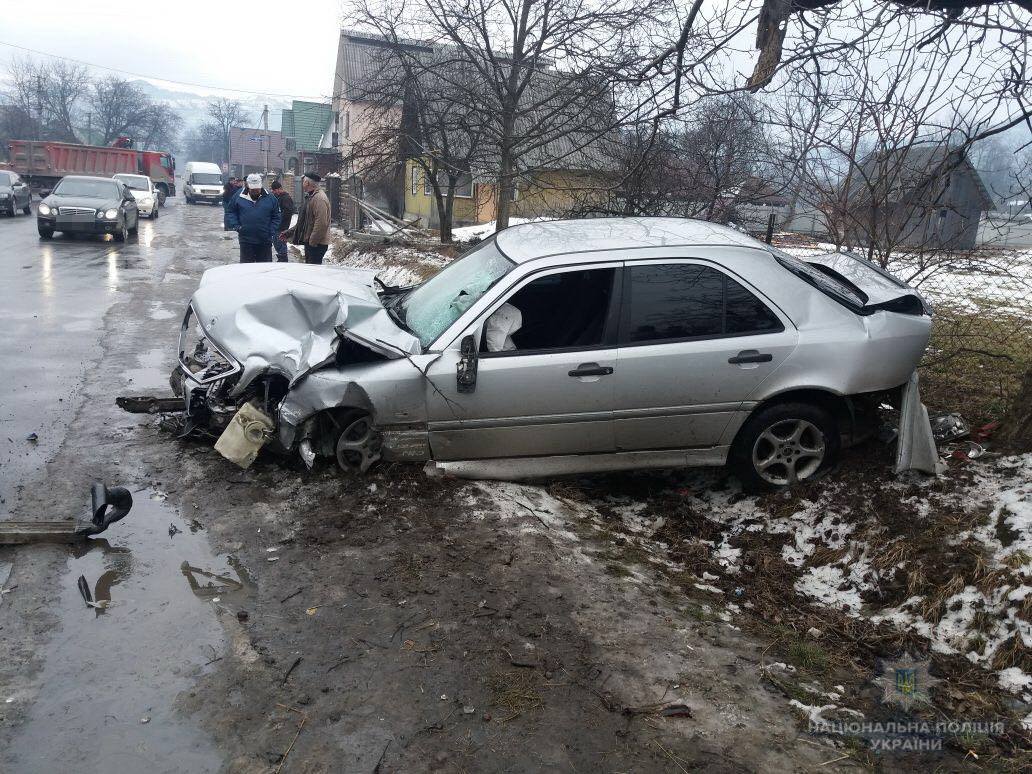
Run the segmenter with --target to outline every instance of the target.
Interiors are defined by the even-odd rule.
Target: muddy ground
[[[114,404],[115,395],[160,391],[172,366],[179,316],[203,269],[235,259],[235,244],[222,238],[217,210],[172,202],[143,244],[89,259],[116,286],[95,327],[67,343],[90,353],[79,381],[70,380],[61,398],[70,405],[44,461],[16,469],[3,484],[8,518],[62,518],[81,514],[93,479],[129,486],[138,504],[127,519],[83,549],[45,546],[0,549],[0,588],[0,732],[0,770],[18,772],[229,772],[775,771],[986,768],[955,745],[937,753],[872,755],[854,743],[809,734],[779,668],[831,685],[859,677],[835,662],[818,664],[797,646],[807,635],[788,626],[776,635],[748,615],[723,621],[712,592],[664,572],[662,563],[622,549],[620,535],[584,518],[584,497],[601,508],[615,496],[671,502],[683,486],[733,487],[720,472],[683,480],[646,474],[524,486],[499,486],[427,479],[417,467],[383,466],[362,479],[342,478],[326,463],[309,473],[295,461],[260,460],[250,471],[237,470],[202,443],[176,441],[151,417],[124,414]],[[82,242],[58,242],[49,269],[60,272],[86,252]],[[37,250],[30,218],[3,232]],[[75,586],[81,574],[106,608],[86,607]],[[855,702],[877,705],[869,689],[857,690]],[[12,434],[8,459],[26,442]],[[799,604],[788,586],[785,606]],[[672,504],[666,522],[680,518]]]

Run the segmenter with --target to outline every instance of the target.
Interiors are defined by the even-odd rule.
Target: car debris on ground
[[[106,487],[102,482],[95,482],[91,488],[92,509],[89,517],[76,520],[48,521],[41,520],[25,521],[0,521],[0,545],[14,545],[43,542],[75,543],[103,533],[111,525],[121,520],[129,513],[133,503],[131,493],[124,487]]]

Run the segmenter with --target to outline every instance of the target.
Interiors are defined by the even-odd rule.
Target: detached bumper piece
[[[0,545],[16,545],[41,542],[60,543],[76,543],[103,532],[112,524],[124,518],[132,508],[133,502],[131,494],[125,487],[107,487],[101,482],[95,482],[91,488],[92,511],[89,517],[73,521],[32,521],[22,522],[8,521],[0,522]]]

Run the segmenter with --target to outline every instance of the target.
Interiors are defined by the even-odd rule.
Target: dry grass
[[[514,670],[500,671],[490,675],[483,680],[491,693],[491,705],[502,709],[507,714],[496,719],[501,722],[511,720],[529,711],[542,706],[542,698],[538,688],[539,678],[536,670]]]

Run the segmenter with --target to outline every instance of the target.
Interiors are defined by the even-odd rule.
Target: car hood
[[[155,195],[148,191],[142,191],[131,189],[130,188],[130,192],[136,201],[140,200],[144,198],[153,198]]]
[[[823,267],[844,280],[863,293],[867,298],[865,308],[874,309],[906,297],[913,297],[925,303],[923,298],[918,291],[895,278],[890,274],[874,264],[855,254],[844,252],[832,252],[825,254],[806,257],[805,262],[818,267]]]
[[[238,394],[259,374],[272,371],[287,376],[292,386],[312,371],[334,361],[340,340],[344,337],[392,360],[422,352],[420,341],[394,323],[372,286],[376,271],[283,263],[256,263],[217,267],[206,271],[190,303],[202,327],[216,346],[241,364],[243,372],[233,392]]]
[[[70,206],[88,208],[97,210],[116,209],[120,206],[120,201],[116,199],[106,200],[91,197],[75,196],[63,196],[51,194],[42,201],[50,207]]]

